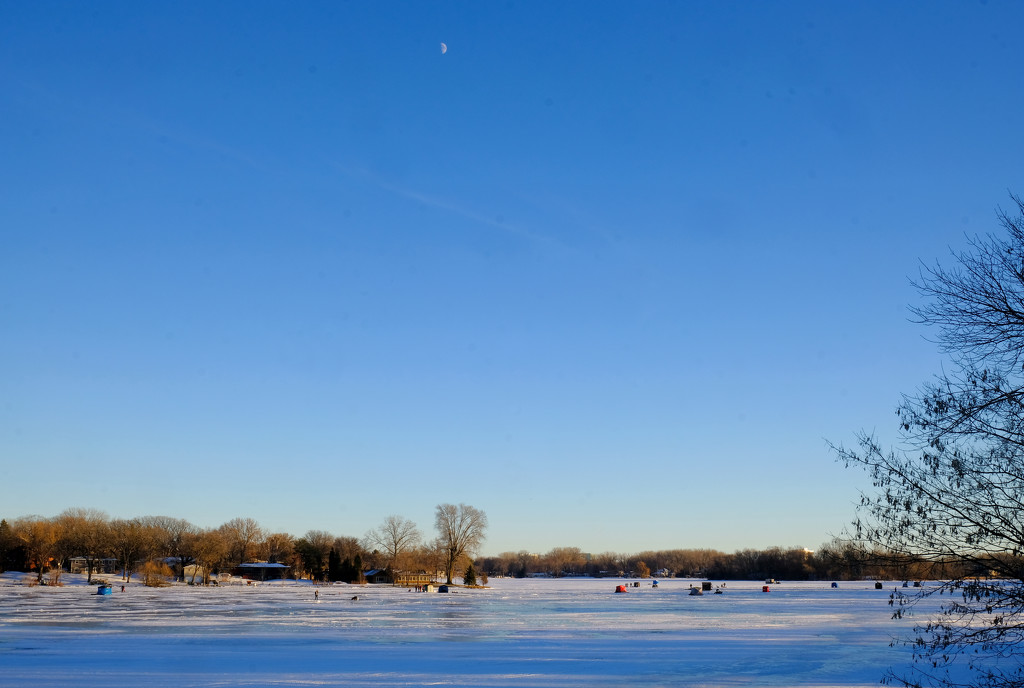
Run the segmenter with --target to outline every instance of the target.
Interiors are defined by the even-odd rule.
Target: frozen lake
[[[488,590],[457,589],[453,594],[414,593],[402,588],[340,585],[321,587],[316,601],[312,585],[291,582],[215,588],[177,586],[153,590],[134,584],[109,596],[97,596],[93,586],[27,587],[0,583],[0,675],[4,686],[62,687],[77,684],[86,676],[91,685],[256,687],[261,686],[617,686],[642,683],[649,686],[875,686],[886,668],[907,663],[908,650],[888,646],[892,636],[908,629],[912,621],[891,621],[887,598],[895,583],[877,591],[871,582],[842,583],[835,590],[826,582],[776,584],[763,594],[760,582],[729,582],[723,595],[688,596],[689,580],[669,579],[614,595],[617,579],[492,579]]]

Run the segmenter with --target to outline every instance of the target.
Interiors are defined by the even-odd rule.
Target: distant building
[[[261,581],[282,579],[286,576],[289,566],[278,563],[256,562],[250,562],[241,564],[231,569],[230,573],[248,580]]]
[[[431,574],[421,570],[417,572],[408,572],[404,571],[396,572],[392,572],[386,569],[373,569],[363,573],[367,582],[373,584],[391,584],[404,587],[412,587],[421,586],[430,583],[439,579],[440,575],[437,573]]]
[[[388,571],[385,569],[372,569],[365,572],[363,575],[368,584],[387,584],[391,582],[391,578]]]
[[[117,558],[93,559],[93,573],[108,574],[112,574],[117,572]],[[84,557],[73,557],[68,560],[68,572],[75,574],[88,573],[87,559]]]
[[[404,587],[418,586],[427,584],[437,580],[439,576],[435,574],[430,574],[422,570],[418,572],[401,572],[395,575],[395,584]]]

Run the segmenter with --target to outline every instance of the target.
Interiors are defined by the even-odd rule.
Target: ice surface
[[[688,596],[690,581],[671,579],[614,594],[618,579],[491,579],[489,590],[460,589],[450,594],[412,592],[404,588],[336,585],[320,587],[318,601],[310,584],[290,582],[216,588],[177,586],[151,590],[133,582],[123,594],[117,580],[111,596],[97,596],[95,586],[25,587],[6,577],[0,584],[0,685],[64,688],[88,676],[91,685],[244,687],[251,686],[618,686],[642,683],[646,686],[876,686],[886,668],[907,663],[908,649],[889,646],[892,635],[908,631],[914,620],[891,621],[887,598],[895,583],[875,591],[873,583],[782,583],[763,594],[760,582],[729,582],[723,595]]]

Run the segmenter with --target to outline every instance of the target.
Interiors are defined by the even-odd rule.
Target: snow
[[[907,632],[914,620],[892,620],[887,595],[896,584],[875,591],[873,582],[842,583],[836,590],[827,582],[781,583],[762,593],[762,582],[728,582],[723,595],[689,596],[690,581],[669,578],[615,595],[620,579],[491,579],[488,589],[457,589],[453,594],[417,593],[401,587],[336,585],[315,588],[306,582],[276,581],[251,586],[146,588],[133,581],[122,594],[119,577],[108,577],[115,594],[101,597],[78,576],[65,575],[65,587],[29,587],[20,583],[21,574],[0,576],[0,673],[3,685],[68,686],[87,676],[94,685],[201,686],[232,688],[264,686],[618,686],[642,682],[648,686],[876,686],[886,667],[906,664],[910,650],[889,644],[893,635]]]

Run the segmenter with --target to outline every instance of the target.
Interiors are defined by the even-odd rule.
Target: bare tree
[[[185,519],[162,516],[148,516],[141,519],[142,523],[153,531],[156,536],[155,546],[157,550],[156,555],[165,558],[172,558],[177,560],[175,576],[184,582],[184,568],[193,561],[192,549],[198,528]]]
[[[250,555],[263,540],[263,532],[257,521],[251,518],[234,518],[222,525],[220,529],[229,546],[229,558],[238,564],[244,563],[250,559]]]
[[[111,550],[111,534],[109,526],[109,516],[100,510],[77,507],[67,509],[56,517],[56,521],[60,523],[66,548],[70,556],[80,556],[85,559],[87,571],[87,582],[91,584],[93,574],[98,561],[108,555]]]
[[[334,541],[334,536],[323,530],[310,530],[295,542],[296,553],[300,555],[303,566],[313,580],[323,580],[327,571],[328,557]]]
[[[221,565],[229,557],[230,545],[222,529],[210,529],[199,532],[196,536],[193,551],[196,564],[194,568],[190,583],[194,583],[197,574],[202,570],[202,584],[209,584],[211,573]]]
[[[439,539],[435,539],[419,546],[410,554],[411,565],[430,574],[432,578],[440,571],[443,571],[446,555],[444,548]]]
[[[140,562],[148,556],[156,540],[156,534],[154,529],[144,525],[140,519],[116,519],[110,522],[111,541],[112,551],[122,571],[122,579],[128,581]]]
[[[336,551],[342,560],[347,559],[354,561],[358,558],[365,556],[365,550],[356,538],[349,536],[340,536],[335,538],[332,546]]]
[[[368,531],[365,537],[366,549],[377,548],[381,549],[385,555],[385,567],[395,571],[402,569],[404,556],[419,544],[421,535],[414,522],[397,515],[389,515],[378,528]]]
[[[25,548],[30,565],[35,567],[37,576],[37,582],[42,584],[44,572],[55,567],[58,556],[58,547],[61,535],[59,528],[52,520],[37,516],[29,516],[15,521],[12,526],[13,531]]]
[[[951,578],[940,586],[919,588],[917,594],[893,596],[896,616],[903,615],[925,596],[950,594],[939,616],[919,625],[912,642],[915,664],[909,672],[890,675],[888,680],[908,686],[1024,686],[1024,663],[1004,660],[1024,648],[1024,358],[1024,203],[1014,197],[1020,217],[999,213],[1006,235],[973,238],[969,250],[955,255],[954,268],[924,268],[916,285],[928,302],[914,311],[922,324],[937,328],[940,348],[949,355],[948,367],[915,394],[906,396],[897,411],[902,436],[900,448],[887,450],[873,437],[862,432],[857,450],[834,446],[840,461],[866,469],[877,491],[863,496],[851,538],[867,553],[884,552],[896,568],[922,561],[949,567]]]
[[[436,507],[435,516],[435,525],[438,532],[438,539],[444,554],[444,569],[447,583],[452,584],[453,573],[463,556],[471,555],[484,540],[486,528],[488,524],[486,514],[482,511],[466,504],[441,504]]]
[[[269,563],[285,563],[294,552],[294,538],[290,535],[286,533],[271,533],[265,539],[264,543],[266,558]]]

